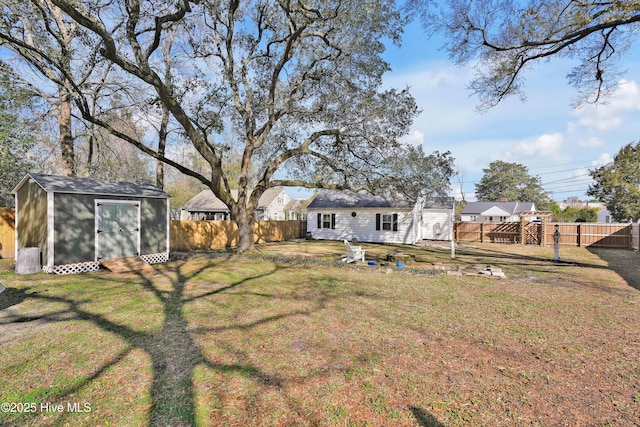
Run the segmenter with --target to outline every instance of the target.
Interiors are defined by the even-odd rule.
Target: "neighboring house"
[[[291,200],[291,198],[284,187],[277,186],[267,189],[262,195],[259,200],[258,206],[255,213],[255,220],[287,220],[285,209]]]
[[[215,196],[211,190],[208,189],[201,192],[187,202],[182,208],[180,214],[180,220],[230,220],[230,212],[227,206],[219,199]],[[286,220],[285,208],[291,200],[291,198],[284,187],[273,187],[266,190],[260,198],[255,214],[255,219],[260,220]],[[237,198],[237,190],[232,190],[232,197]]]
[[[207,189],[202,191],[184,204],[180,211],[180,220],[230,220],[230,212],[228,208],[221,200],[216,197],[210,189]],[[232,190],[232,196],[237,199],[237,190]]]
[[[413,244],[426,238],[450,240],[453,217],[453,201],[443,204],[418,202],[414,203],[380,195],[376,196],[363,192],[326,190],[320,192],[308,206],[307,231],[313,239],[340,240],[356,240],[364,242],[395,243]]]
[[[519,222],[521,219],[521,214],[525,214],[535,212],[535,205],[531,202],[469,202],[462,211],[461,216],[461,221],[466,222]],[[537,219],[537,216],[534,214],[525,216],[525,219],[531,221]]]
[[[285,208],[285,214],[287,220],[307,220],[307,209],[313,198],[308,199],[291,199]]]
[[[598,212],[597,217],[597,221],[600,223],[610,223],[615,222],[609,210],[605,208],[603,208]]]
[[[111,182],[85,178],[67,177],[37,174],[27,174],[14,189],[16,212],[16,260],[22,248],[37,248],[41,256],[41,265],[46,273],[73,273],[99,270],[101,260],[138,256],[150,263],[167,261],[169,254],[169,195],[156,187],[125,182]]]
[[[568,207],[577,208],[593,208],[597,209],[597,223],[609,223],[618,222],[613,219],[610,211],[606,208],[605,204],[601,202],[587,201],[582,201],[576,198],[572,198],[558,203],[560,210],[564,210]]]

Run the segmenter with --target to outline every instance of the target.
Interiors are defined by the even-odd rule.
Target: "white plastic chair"
[[[364,262],[365,258],[365,250],[363,250],[361,246],[352,246],[345,238],[344,242],[347,250],[347,254],[343,256],[342,260],[348,263],[359,261]]]

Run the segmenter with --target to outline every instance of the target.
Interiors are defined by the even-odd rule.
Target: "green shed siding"
[[[63,194],[57,193],[54,197],[54,265],[61,265],[91,261],[95,259],[95,235],[94,201],[96,197],[92,195],[72,194]]]
[[[40,248],[42,255],[42,262],[46,264],[47,254],[47,194],[41,187],[31,181],[21,187],[17,195],[19,204],[17,213],[18,231],[17,229],[18,243],[18,248],[32,247],[36,247]]]
[[[54,201],[55,217],[54,223],[55,239],[54,264],[58,265],[91,261],[95,260],[95,200],[126,200],[137,201],[141,202],[140,219],[141,226],[140,235],[140,245],[141,255],[167,252],[167,199],[161,199],[130,197],[122,197],[98,195],[70,194],[56,193]]]
[[[168,228],[168,222],[167,199],[142,199],[141,212],[141,255],[168,252],[167,241],[169,231]]]

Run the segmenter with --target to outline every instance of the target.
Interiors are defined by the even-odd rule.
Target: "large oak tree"
[[[605,1],[583,0],[442,0],[408,0],[407,4],[409,9],[420,14],[423,23],[429,34],[439,33],[445,37],[445,48],[453,62],[459,65],[475,64],[476,74],[469,87],[481,100],[480,109],[492,108],[508,95],[518,95],[524,98],[524,74],[535,66],[552,57],[561,57],[575,59],[579,62],[566,78],[578,91],[577,103],[598,102],[617,87],[620,70],[616,68],[617,62],[635,40],[640,30],[640,0],[609,0]]]
[[[212,1],[204,0],[91,0],[80,2],[69,0],[47,0],[86,34],[85,40],[122,76],[136,81],[131,89],[140,91],[139,99],[152,96],[208,166],[205,173],[192,169],[178,158],[163,153],[114,127],[89,103],[78,82],[72,82],[76,106],[83,119],[105,129],[151,156],[199,180],[227,205],[239,228],[239,250],[244,251],[253,248],[252,221],[258,199],[267,188],[277,185],[291,185],[312,188],[341,188],[378,190],[398,170],[390,160],[404,154],[417,154],[398,143],[417,113],[415,102],[407,90],[381,90],[381,78],[390,67],[381,57],[385,40],[399,41],[403,22],[393,3],[380,0],[335,0],[319,1],[297,0]],[[439,194],[449,176],[422,172],[416,177],[425,189],[434,188]],[[234,199],[225,162],[240,152],[234,172],[237,180],[238,197]],[[231,143],[220,135],[234,135]],[[136,114],[152,114],[154,109]],[[50,58],[54,66],[63,65]],[[423,155],[419,162],[429,158]]]

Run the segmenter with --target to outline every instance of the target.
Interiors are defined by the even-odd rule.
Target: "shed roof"
[[[14,195],[27,181],[32,180],[47,193],[62,193],[123,196],[130,196],[150,198],[170,198],[169,194],[152,185],[127,182],[106,181],[88,178],[73,177],[28,173],[15,188],[12,192]]]

